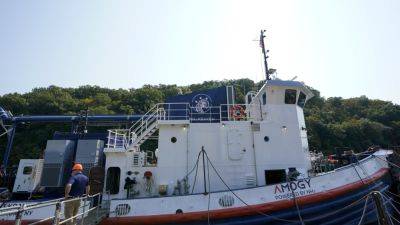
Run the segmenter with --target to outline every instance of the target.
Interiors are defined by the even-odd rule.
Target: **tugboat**
[[[148,224],[346,224],[373,223],[379,220],[375,207],[381,203],[387,218],[392,213],[391,198],[383,196],[371,196],[371,193],[384,193],[388,191],[392,181],[389,171],[390,167],[387,158],[391,151],[378,149],[360,154],[348,154],[346,163],[335,167],[328,171],[315,170],[314,156],[310,154],[303,108],[313,94],[301,81],[270,79],[264,42],[264,34],[262,30],[260,39],[265,61],[266,83],[256,92],[249,92],[245,97],[245,104],[236,104],[234,88],[229,86],[172,97],[165,102],[157,104],[127,129],[110,129],[104,143],[98,140],[79,140],[76,154],[71,153],[73,144],[71,140],[48,141],[44,160],[23,161],[17,176],[24,176],[26,163],[30,163],[41,176],[35,186],[62,186],[65,179],[57,173],[58,180],[51,180],[53,169],[48,156],[57,151],[68,159],[81,156],[76,162],[83,162],[86,156],[79,154],[79,149],[95,149],[87,155],[98,155],[96,164],[84,164],[84,168],[103,168],[105,175],[100,188],[104,200],[109,200],[108,216],[99,223],[103,225]],[[35,222],[54,215],[55,205],[23,215],[22,221]],[[0,216],[0,224],[14,224],[14,214]],[[146,149],[143,143],[155,137],[157,141],[156,149]],[[67,174],[69,168],[66,166],[57,171]]]

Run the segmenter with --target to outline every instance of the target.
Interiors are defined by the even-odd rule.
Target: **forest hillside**
[[[207,81],[202,83],[185,86],[169,85],[148,85],[135,89],[112,89],[95,86],[83,86],[76,88],[63,88],[55,86],[51,86],[44,88],[36,88],[25,94],[13,93],[0,96],[0,106],[10,111],[15,115],[75,115],[88,107],[91,114],[144,114],[152,105],[164,101],[167,97],[217,87],[223,85],[234,85],[237,103],[243,103],[245,93],[252,90],[257,90],[264,82],[256,83],[249,79],[239,79],[237,80]],[[349,147],[357,151],[362,151],[373,145],[378,145],[385,147],[398,145],[400,138],[400,106],[387,101],[370,99],[364,96],[346,99],[339,97],[322,98],[317,90],[311,88],[315,95],[305,106],[306,120],[310,149],[326,152],[333,152],[336,147]],[[14,164],[18,158],[38,158],[45,147],[46,140],[50,138],[55,131],[70,131],[69,124],[22,124],[18,126],[11,159]],[[5,147],[6,139],[4,135],[0,140],[0,153],[2,158]]]

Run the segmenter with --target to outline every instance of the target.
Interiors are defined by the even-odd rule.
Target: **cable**
[[[363,222],[365,215],[368,204],[369,199],[369,195],[368,195],[365,202],[362,214],[359,222],[358,225],[361,225]]]
[[[398,223],[396,224],[400,224],[400,221],[395,218],[394,216],[390,215],[389,215],[391,219],[392,219]]]
[[[388,202],[400,216],[400,212],[392,202],[393,200],[394,202],[393,198],[392,198],[388,196],[383,192],[379,192],[381,196],[384,201],[384,205],[383,203],[385,210],[385,212],[388,216],[389,214],[389,219],[392,225],[394,224],[392,220],[393,217],[396,222],[397,220],[388,212],[388,208],[386,206]]]
[[[198,154],[196,162],[193,168],[192,169],[185,177],[188,179],[188,177],[194,170],[196,167],[196,172],[194,178],[194,180],[192,188],[191,194],[193,194],[196,183],[198,171],[198,165],[200,157],[201,152],[201,150]]]
[[[211,166],[219,178],[231,193],[245,205],[250,208],[252,208],[254,207],[248,204],[233,191],[227,184],[220,175],[209,158],[205,150],[204,153],[206,156]],[[296,220],[288,220],[284,219],[274,216],[264,213],[256,209],[253,210],[261,215],[280,221],[292,223],[298,223],[298,221]]]
[[[385,197],[390,200],[388,200],[388,201],[398,214],[400,215],[400,212],[395,206],[392,202],[392,201],[398,204],[398,203],[391,198],[387,196]],[[384,192],[383,194],[382,192],[383,196],[385,196]]]
[[[354,162],[352,165],[359,178],[361,182],[365,185],[365,183],[363,179],[361,177],[357,169],[354,164]]]
[[[391,165],[395,166],[396,168],[400,169],[400,166],[397,165],[385,159],[383,159],[380,157],[376,155],[375,156],[375,157],[381,160],[386,162]]]
[[[385,208],[386,213],[390,216],[389,217],[391,224],[393,224],[392,218],[393,219],[396,221],[397,221],[388,211],[386,205],[388,203],[392,206],[397,213],[400,214],[399,210],[395,207],[395,205],[391,202],[392,198],[389,197],[385,195],[385,194],[385,193],[380,192],[380,193],[382,197],[386,202],[385,204],[384,202]],[[385,196],[386,196],[386,200],[385,197]]]
[[[355,201],[344,207],[332,212],[319,216],[315,217],[311,219],[309,219],[303,220],[307,222],[313,222],[311,221],[317,220],[333,215],[350,207],[354,206],[354,205],[359,203],[360,201],[364,199],[371,194],[368,194],[359,199]]]
[[[361,198],[338,210],[313,218],[314,219],[303,220],[303,222],[312,221],[318,219],[324,218],[328,216],[336,214],[336,213],[348,208],[351,207],[369,196],[369,193]],[[226,183],[220,175],[209,158],[207,153],[205,152],[207,159],[210,163],[211,166],[214,170],[219,178],[231,193],[242,202],[242,203],[251,208],[253,208],[252,206],[248,204],[233,191]],[[298,221],[282,219],[282,218],[277,217],[267,214],[255,209],[254,211],[258,213],[267,217],[269,217],[276,220],[281,221],[293,223],[298,223]]]
[[[400,206],[400,202],[397,201],[392,198],[390,199],[397,204],[399,204]],[[400,213],[399,214],[400,216]]]
[[[391,192],[388,190],[385,191],[387,192],[398,198],[400,198],[400,195],[394,194],[396,193]],[[399,202],[399,204],[400,204],[400,203]]]
[[[298,203],[296,197],[296,196],[293,189],[291,187],[290,189],[293,196],[293,198],[296,208],[299,219],[299,221],[300,221],[302,225],[304,225],[304,222],[302,218]],[[286,177],[287,181],[288,184],[291,181],[287,178],[289,177]]]
[[[0,137],[2,137],[4,135],[9,133],[9,131],[10,133],[13,128],[7,130],[1,134],[0,133]]]

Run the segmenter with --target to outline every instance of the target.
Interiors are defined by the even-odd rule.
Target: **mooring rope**
[[[185,176],[188,180],[188,177],[194,170],[196,167],[196,170],[193,183],[192,188],[191,194],[193,194],[197,179],[198,169],[199,162],[200,158],[201,150],[198,154],[196,162],[194,166],[190,172],[191,173],[189,173]]]
[[[206,151],[202,149],[203,154],[206,156],[207,160],[208,178],[209,182],[208,187],[209,191],[208,202],[208,213],[207,220],[210,225],[210,206],[211,196],[209,166],[214,170],[217,176],[225,186],[238,200],[251,209],[255,212],[266,217],[268,217],[275,220],[280,221],[291,223],[298,223],[299,221],[295,220],[290,220],[281,218],[268,214],[256,209],[245,201],[237,194],[232,190],[222,177],[210,159]],[[299,207],[296,208],[299,214],[300,223],[305,224],[305,222],[311,222],[323,219],[330,216],[334,215],[359,203],[360,201],[365,200],[365,202],[360,220],[358,224],[361,225],[365,217],[368,206],[369,198],[371,193],[366,195],[339,209],[322,215],[307,219],[303,219],[301,216]],[[392,164],[398,168],[400,168],[400,166],[393,163],[378,156],[374,155],[374,157]],[[364,168],[357,164],[366,176],[369,177]],[[358,175],[360,180],[364,183],[364,182],[357,170],[355,166],[354,167]],[[394,206],[391,200],[395,202],[392,198],[388,202],[393,206]],[[389,214],[390,218],[398,222],[394,217]],[[297,204],[296,197],[294,194],[294,199],[296,206]],[[394,207],[396,211],[399,209]],[[197,167],[198,169],[198,163],[196,163]],[[394,195],[394,193],[388,192]],[[198,161],[200,154],[199,152]],[[382,192],[381,195],[383,197]],[[396,195],[396,196],[400,197],[400,196]]]
[[[362,214],[359,222],[358,225],[361,225],[363,222],[366,212],[367,206],[368,208],[369,194],[366,198]]]

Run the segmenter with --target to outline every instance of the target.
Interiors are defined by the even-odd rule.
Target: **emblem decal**
[[[209,111],[211,106],[212,106],[212,101],[211,97],[205,94],[196,94],[192,99],[192,106],[194,106],[194,110],[198,113],[205,113]]]

